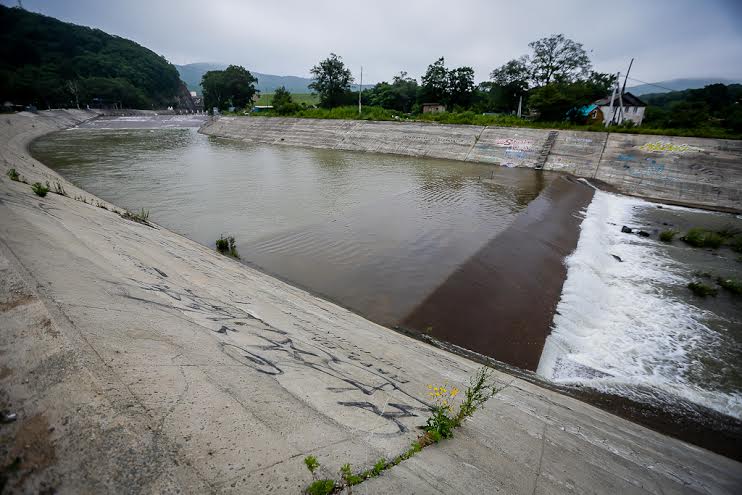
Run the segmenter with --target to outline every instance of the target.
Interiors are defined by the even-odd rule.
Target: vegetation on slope
[[[24,105],[33,104],[39,108],[114,105],[130,108],[163,107],[174,103],[181,83],[176,68],[162,57],[132,41],[108,34],[100,30],[63,22],[56,19],[17,8],[0,7],[0,100]]]

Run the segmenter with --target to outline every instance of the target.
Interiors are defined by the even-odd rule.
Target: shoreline
[[[330,474],[346,462],[362,467],[406,447],[426,415],[419,401],[426,383],[464,383],[477,364],[383,328],[345,310],[231,260],[163,228],[151,229],[94,206],[58,195],[35,198],[25,184],[12,184],[3,176],[0,224],[3,250],[11,261],[0,260],[5,280],[24,279],[1,297],[16,305],[0,314],[7,332],[0,343],[11,374],[1,382],[19,417],[3,434],[21,435],[34,417],[55,428],[47,444],[55,455],[24,482],[56,487],[62,493],[139,488],[144,491],[260,491],[295,492],[309,478],[299,457],[315,451]],[[638,426],[588,405],[497,371],[502,390],[454,439],[421,453],[414,462],[391,470],[366,485],[371,492],[386,492],[394,487],[427,492],[432,480],[457,492],[473,486],[517,493],[560,490],[568,482],[579,491],[596,488],[607,493],[642,488],[670,490],[693,487],[731,494],[742,484],[738,463]],[[70,124],[43,114],[36,117],[13,116],[4,130],[8,139],[0,148],[5,169],[14,166],[29,180],[56,180],[58,176],[27,156],[24,145],[34,136]],[[439,469],[438,459],[449,465],[478,465],[478,475],[460,475]],[[373,413],[393,402],[396,414]],[[73,194],[82,192],[60,177]],[[229,470],[229,465],[244,469],[244,475]],[[260,358],[244,359],[247,350]]]

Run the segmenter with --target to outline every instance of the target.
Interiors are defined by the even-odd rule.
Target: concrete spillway
[[[721,210],[742,211],[742,141],[697,138],[537,129],[450,125],[416,122],[378,122],[284,118],[220,117],[209,122],[201,131],[207,134],[251,142],[385,153],[490,163],[510,167],[527,167],[566,172],[576,176],[603,181],[623,193],[659,200]]]

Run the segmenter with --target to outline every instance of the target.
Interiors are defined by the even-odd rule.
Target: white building
[[[615,123],[619,124],[627,120],[631,121],[637,126],[641,125],[647,105],[637,97],[630,93],[622,94],[623,114],[621,114],[618,95],[614,96],[613,104],[611,109],[611,96],[596,101],[591,105],[586,112],[590,121],[601,121],[606,125],[613,119]]]

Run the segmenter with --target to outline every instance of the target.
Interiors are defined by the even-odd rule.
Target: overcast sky
[[[364,66],[364,83],[388,80],[402,69],[418,78],[437,57],[445,56],[448,67],[467,65],[475,68],[477,81],[486,80],[491,69],[528,51],[527,42],[558,32],[583,44],[591,55],[595,69],[604,72],[625,71],[631,57],[636,58],[631,75],[646,82],[686,77],[700,78],[715,77],[742,79],[742,0],[527,0],[507,1],[485,0],[370,0],[366,1],[288,0],[23,0],[24,8],[71,22],[99,28],[107,32],[129,38],[163,55],[173,63],[212,62],[236,63],[259,73],[307,76],[313,64],[333,51],[342,57],[356,75],[360,65]],[[5,6],[18,3],[12,0],[0,0]]]

